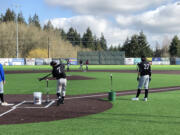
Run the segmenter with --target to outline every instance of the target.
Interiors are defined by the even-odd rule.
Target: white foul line
[[[108,94],[93,94],[95,95],[84,96],[70,97],[65,98],[66,100],[75,99],[90,98],[95,97],[108,96]],[[173,88],[166,88],[168,89],[164,88],[162,89],[158,89],[150,90],[150,92],[158,91],[156,92],[161,91],[173,90],[180,89],[180,87],[175,87]],[[120,91],[115,93],[118,95],[129,94],[133,94],[137,92],[135,91],[126,91],[122,92]],[[54,99],[52,100],[56,100],[58,99]]]
[[[0,117],[1,117],[10,112],[11,112],[17,108],[17,107],[26,102],[27,101],[24,101],[14,106],[9,110],[1,114],[0,113]]]
[[[77,99],[86,98],[97,97],[106,96],[109,94],[95,94],[97,95],[93,94],[95,95],[84,96],[72,97],[66,98],[67,100],[70,99]],[[154,92],[155,90],[155,92],[158,91],[156,92],[161,91],[173,90],[180,89],[180,87],[175,87],[173,88],[166,88],[158,89],[150,90],[150,92]],[[137,92],[135,91],[125,91],[123,92],[116,92],[117,95],[129,94],[133,94]],[[55,98],[54,100],[56,100]]]

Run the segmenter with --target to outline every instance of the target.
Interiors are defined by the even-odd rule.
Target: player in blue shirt
[[[0,104],[3,105],[7,104],[4,100],[4,91],[3,87],[5,83],[5,76],[2,64],[0,64]]]

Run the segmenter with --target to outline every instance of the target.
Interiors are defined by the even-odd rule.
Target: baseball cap
[[[146,59],[146,58],[143,54],[141,57],[142,62],[143,61],[147,60]]]

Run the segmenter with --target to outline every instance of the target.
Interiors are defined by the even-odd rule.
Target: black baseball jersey
[[[138,64],[139,71],[138,69],[139,73],[140,71],[140,76],[148,75],[151,76],[151,67],[149,63],[150,62],[144,61],[143,61],[139,63]]]
[[[58,64],[57,66],[53,67],[52,73],[53,77],[57,78],[55,79],[65,78],[66,78],[65,70],[64,72],[65,66],[62,64]]]

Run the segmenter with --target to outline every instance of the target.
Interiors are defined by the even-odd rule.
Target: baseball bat
[[[48,83],[48,79],[46,79],[46,84],[47,88],[46,95],[46,103],[50,102],[49,101],[49,92]]]
[[[37,79],[40,81],[44,80],[45,79],[51,75],[53,73],[49,73],[49,74],[43,77]]]

